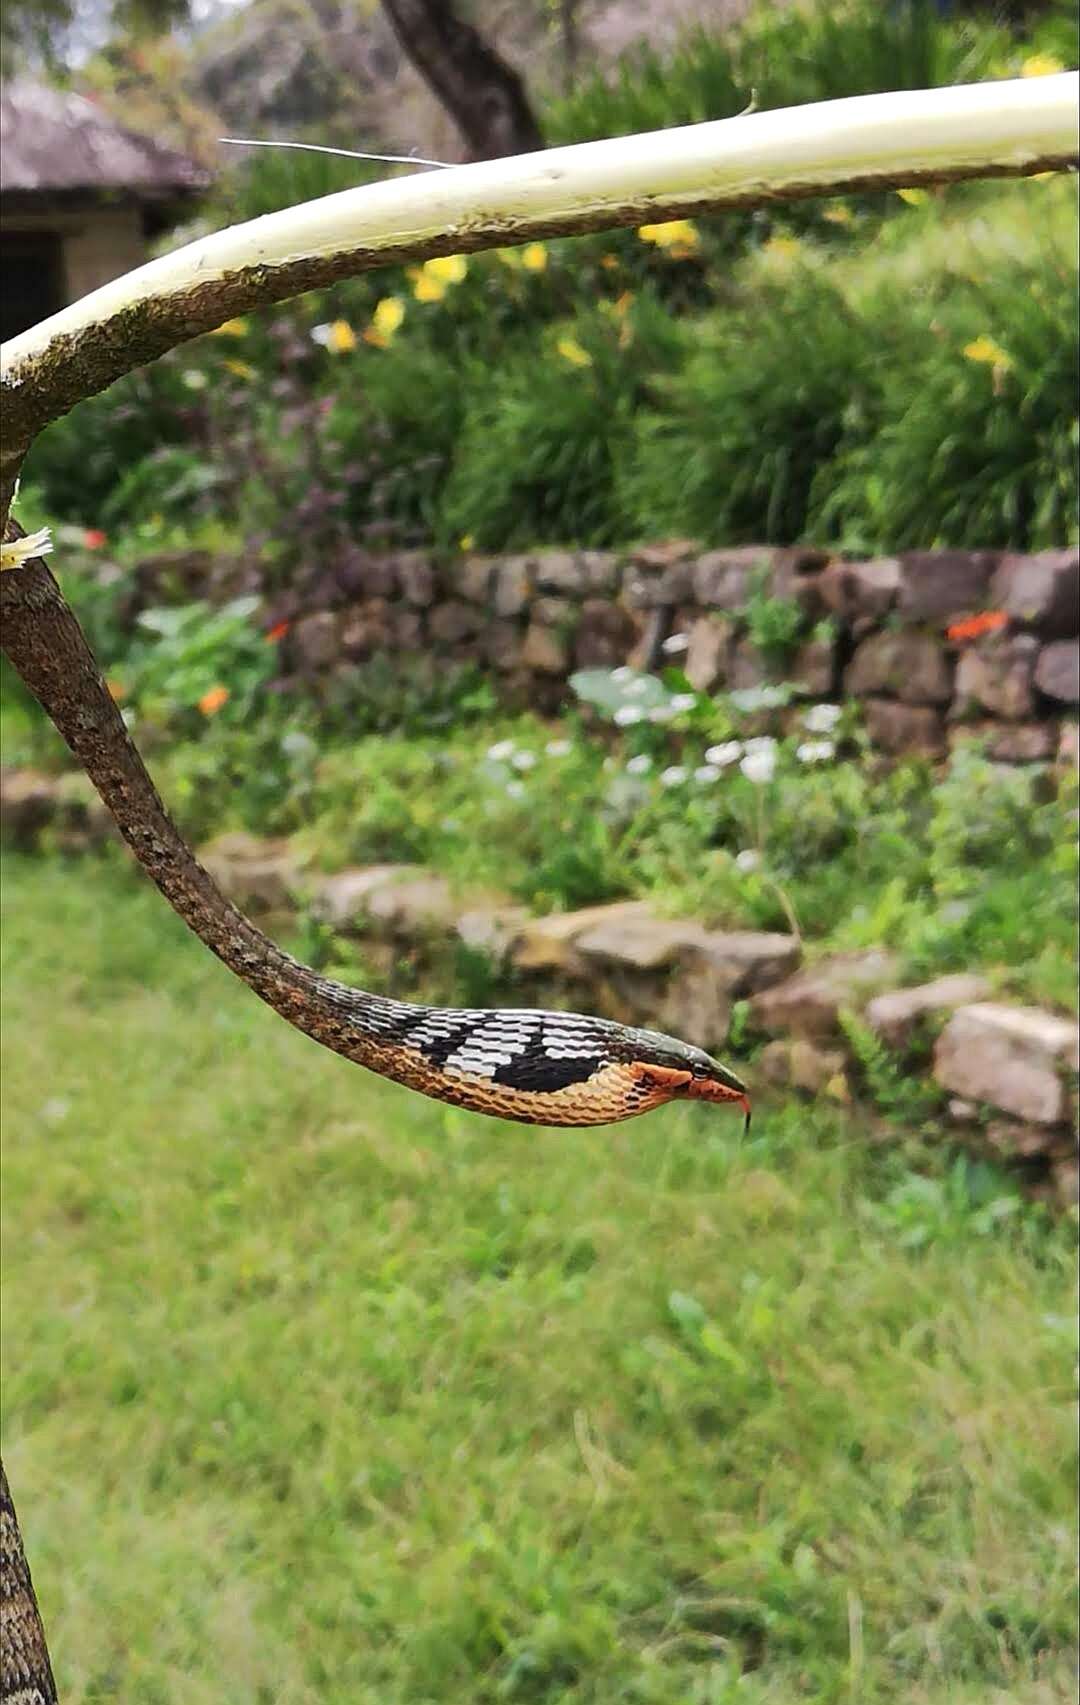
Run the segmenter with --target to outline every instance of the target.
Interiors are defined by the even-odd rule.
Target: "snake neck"
[[[678,1096],[735,1102],[750,1112],[744,1086],[727,1068],[672,1038],[577,1014],[528,1010],[480,1011],[412,1006],[327,980],[280,949],[223,895],[180,834],[159,797],[71,609],[41,557],[0,565],[2,643],[13,665],[82,764],[140,864],[182,920],[219,959],[286,1021],[332,1051],[416,1091],[457,1106],[530,1124],[599,1125],[637,1116]]]
[[[21,678],[45,709],[93,783],[137,860],[183,921],[223,963],[291,1024],[348,1058],[385,1073],[388,1063],[380,1040],[397,1010],[416,1010],[325,979],[283,951],[225,897],[189,847],[164,806],[110,694],[79,623],[44,561],[38,557],[0,575],[0,607],[3,647]]]

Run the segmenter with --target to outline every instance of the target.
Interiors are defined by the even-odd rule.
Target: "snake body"
[[[172,822],[128,733],[77,620],[44,561],[35,556],[0,574],[3,649],[89,775],[135,857],[182,919],[224,964],[290,1023],[332,1051],[384,1077],[461,1108],[531,1124],[587,1126],[618,1122],[679,1098],[734,1103],[750,1114],[746,1087],[733,1072],[701,1050],[659,1033],[575,1013],[521,1009],[477,1010],[424,1006],[386,998],[327,979],[281,950],[221,893]]]

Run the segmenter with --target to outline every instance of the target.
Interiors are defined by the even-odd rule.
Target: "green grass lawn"
[[[436,1705],[510,1700],[690,1705],[795,1700],[964,1705],[1074,1697],[1073,1520],[1075,1381],[1071,1227],[1020,1201],[997,1172],[872,1133],[840,1112],[788,1105],[762,1109],[749,1142],[721,1110],[671,1109],[609,1132],[548,1132],[469,1117],[384,1085],[294,1034],[241,989],[116,860],[28,864],[9,857],[4,876],[4,1446],[65,1702]]]

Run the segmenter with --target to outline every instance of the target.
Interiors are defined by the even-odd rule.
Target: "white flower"
[[[746,753],[750,754],[763,753],[775,753],[777,745],[775,738],[768,736],[758,736],[746,740],[744,744]]]
[[[731,703],[740,711],[749,712],[781,706],[788,701],[789,690],[781,686],[767,686],[735,690],[730,695]]]
[[[773,778],[776,766],[776,756],[774,751],[759,750],[747,753],[741,761],[740,768],[744,776],[757,786],[769,783]]]
[[[547,742],[545,749],[546,755],[557,758],[566,756],[573,750],[570,740],[558,739]]]
[[[528,751],[521,751],[515,753],[511,761],[515,769],[524,772],[534,767],[537,761],[535,754]]]
[[[673,787],[683,784],[688,778],[688,770],[682,766],[670,766],[661,772],[659,779],[662,786],[667,787]]]
[[[762,862],[760,853],[753,849],[747,849],[739,852],[735,859],[736,866],[742,873],[751,873],[759,868]]]
[[[280,741],[281,750],[289,758],[299,761],[310,760],[317,757],[319,748],[316,742],[307,734],[299,730],[288,730]]]
[[[51,553],[53,548],[49,528],[45,527],[22,538],[5,542],[0,545],[0,570],[11,569],[34,557],[42,557]]]
[[[616,710],[614,717],[615,724],[621,727],[631,726],[643,720],[645,714],[641,707],[634,705],[623,705]]]
[[[649,691],[650,681],[647,677],[641,675],[630,681],[626,687],[626,697],[641,697]]]
[[[668,655],[678,655],[683,653],[689,648],[690,640],[688,635],[684,633],[674,633],[663,642],[662,647],[663,652]]]
[[[490,746],[487,752],[488,759],[494,762],[504,762],[511,759],[515,751],[514,741],[504,740]]]
[[[826,735],[832,733],[842,714],[842,706],[822,703],[811,706],[803,716],[803,724],[809,733]]]
[[[696,767],[693,773],[695,782],[705,785],[711,785],[720,779],[721,771],[713,765],[707,763]]]
[[[826,761],[834,757],[836,748],[832,741],[823,739],[801,743],[796,749],[796,758],[803,763],[816,763]]]
[[[333,329],[331,323],[322,323],[312,327],[309,334],[312,341],[324,347],[328,347],[331,341]]]
[[[626,766],[627,773],[635,775],[643,775],[649,772],[652,766],[652,758],[646,754],[639,754],[629,760]]]
[[[189,369],[184,371],[182,377],[184,385],[190,390],[199,391],[206,388],[208,383],[208,375],[200,369]]]
[[[741,742],[734,740],[714,745],[707,749],[705,756],[707,763],[721,769],[727,767],[742,756],[743,748]]]
[[[525,797],[526,791],[524,784],[514,778],[506,783],[506,793],[508,797],[515,800],[519,800]]]
[[[620,683],[627,681],[631,678],[633,672],[628,665],[622,665],[613,670],[611,676],[611,680]]]
[[[655,724],[666,724],[673,720],[676,713],[671,702],[654,707],[648,714],[649,721]]]
[[[693,693],[677,693],[670,699],[670,706],[673,713],[678,714],[693,710],[697,703],[697,695]]]

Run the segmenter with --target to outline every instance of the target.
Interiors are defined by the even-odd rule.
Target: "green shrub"
[[[945,268],[913,311],[926,325],[918,344],[908,338],[902,362],[891,350],[881,363],[879,404],[866,434],[841,446],[833,473],[818,483],[817,528],[857,545],[1046,548],[1077,538],[1077,390],[1080,383],[1080,332],[1076,320],[1075,220],[1060,221],[1056,196],[1042,203],[1051,217],[1040,233],[1038,208],[1024,206],[1013,253],[988,255],[983,263],[969,254],[965,270]],[[1056,186],[1035,184],[1025,190],[1031,199]]]
[[[806,619],[801,606],[794,599],[772,596],[768,591],[767,574],[759,574],[743,612],[749,638],[760,654],[775,665],[782,666],[791,656],[806,629]]]
[[[251,714],[274,668],[274,652],[253,620],[260,600],[248,596],[216,608],[200,601],[177,607],[147,609],[137,619],[138,636],[124,663],[123,696],[136,712],[175,726],[197,727],[199,714],[223,716],[227,721],[242,721]]]
[[[817,4],[759,5],[741,25],[724,33],[694,29],[669,53],[642,47],[623,57],[612,76],[598,70],[548,110],[547,129],[552,141],[580,141],[726,118],[745,110],[752,97],[758,109],[772,109],[892,89],[918,89],[981,80],[1007,64],[1012,42],[1007,32],[988,19],[947,19],[932,0],[906,0],[883,6],[876,0],[818,0]]]
[[[596,309],[486,377],[483,389],[471,399],[443,502],[441,534],[450,541],[468,533],[483,548],[529,546],[545,540],[603,546],[626,536],[626,523],[617,498],[615,469],[631,436],[633,417],[650,377],[674,358],[685,334],[654,300],[638,300],[623,320]]]
[[[205,214],[212,229],[250,220],[388,176],[394,171],[390,166],[305,150],[256,148],[229,150],[225,165]]]
[[[450,354],[407,341],[398,349],[367,362],[362,386],[337,389],[326,425],[328,443],[327,472],[345,491],[344,517],[355,527],[387,530],[391,537],[428,539],[438,530],[442,498],[462,429],[469,391],[480,389],[483,381]],[[367,477],[357,477],[358,469],[370,469]]]
[[[358,543],[456,542],[468,535],[489,550],[548,543],[608,544],[666,532],[717,542],[817,539],[875,550],[936,543],[1041,546],[1076,537],[1075,199],[1066,183],[955,186],[912,209],[894,194],[799,203],[637,233],[618,232],[467,259],[443,291],[412,267],[364,275],[191,344],[84,404],[44,433],[27,462],[50,516],[127,535],[142,527],[228,530],[276,589],[287,585],[299,600],[332,584]],[[761,107],[1017,72],[1030,51],[1075,60],[1076,18],[1056,4],[1021,38],[990,18],[940,18],[933,3],[763,7],[725,35],[696,33],[663,57],[649,50],[550,108],[553,140],[684,123],[740,110],[753,92]],[[208,222],[258,215],[389,171],[324,155],[257,150],[222,183]],[[374,349],[372,315],[387,296],[404,305],[403,325]],[[320,348],[330,322],[345,321],[345,348]],[[1004,350],[1005,362],[971,356],[972,347]]]
[[[193,435],[198,442],[198,404],[184,385],[178,359],[174,356],[125,377],[103,394],[84,401],[37,437],[25,463],[25,477],[38,487],[50,519],[100,527],[104,511],[126,479],[143,481],[141,465],[149,456],[191,455]],[[139,511],[130,503],[122,512],[125,517]],[[142,490],[135,502],[144,500]]]
[[[830,463],[847,441],[858,441],[878,421],[881,405],[884,315],[874,319],[857,311],[813,259],[781,251],[753,297],[728,314],[699,322],[697,346],[682,369],[654,384],[655,405],[637,419],[630,453],[620,471],[619,496],[631,531],[687,533],[711,542],[769,541],[787,543],[807,538],[815,488],[828,485]],[[902,364],[910,328],[893,320],[891,358]]]

